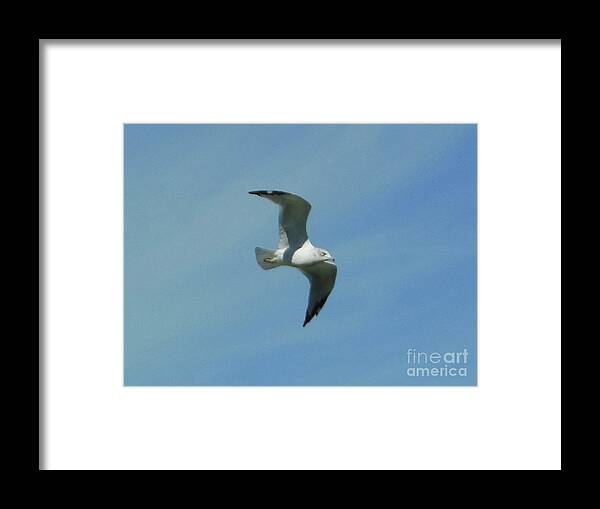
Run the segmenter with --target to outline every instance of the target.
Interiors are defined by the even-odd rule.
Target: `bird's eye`
[[[327,254],[326,252],[322,251],[320,253],[321,256],[326,256]]]

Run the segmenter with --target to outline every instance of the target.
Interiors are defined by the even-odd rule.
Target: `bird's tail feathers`
[[[280,266],[281,264],[275,256],[275,251],[262,248],[256,246],[255,251],[257,262],[261,267],[262,269],[267,270]]]

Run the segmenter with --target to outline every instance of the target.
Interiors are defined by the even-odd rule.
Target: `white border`
[[[560,44],[446,44],[419,43],[353,44],[80,43],[44,42],[41,51],[43,62],[44,204],[45,251],[44,468],[55,469],[560,469],[560,252],[561,61]],[[475,122],[479,123],[479,388],[259,388],[123,388],[122,381],[122,124],[126,122]]]

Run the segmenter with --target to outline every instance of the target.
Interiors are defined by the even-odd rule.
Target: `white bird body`
[[[298,268],[305,267],[323,261],[318,254],[320,248],[316,248],[308,239],[301,247],[293,251],[290,258],[285,255],[289,248],[279,248],[274,251],[272,263],[279,263],[277,264]]]
[[[328,251],[314,246],[308,238],[306,230],[306,223],[311,207],[310,203],[299,196],[294,194],[280,191],[253,191],[249,193],[269,199],[280,206],[279,223],[279,229],[280,235],[278,249],[270,250],[258,247],[255,250],[257,262],[263,269],[267,270],[281,266],[288,266],[298,268],[310,281],[309,301],[303,326],[319,313],[326,301],[334,286],[337,273],[337,267],[334,259]]]

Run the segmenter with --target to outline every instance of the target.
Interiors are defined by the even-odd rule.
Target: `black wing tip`
[[[312,314],[307,310],[303,324],[303,328],[304,327],[313,319],[315,315],[314,311]]]
[[[318,315],[324,306],[328,298],[328,296],[327,296],[319,302],[315,307],[312,313],[312,314],[307,313],[304,321],[303,326],[304,327],[316,316]]]
[[[263,195],[282,195],[291,194],[286,192],[273,190],[259,190],[255,191],[250,191],[247,193],[260,196]]]
[[[310,316],[307,315],[304,321],[303,326],[304,327],[319,313],[314,313]]]

